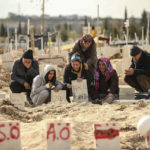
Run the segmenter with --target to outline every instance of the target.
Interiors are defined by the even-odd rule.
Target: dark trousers
[[[16,81],[12,81],[10,84],[10,88],[12,92],[13,93],[17,93],[26,92],[27,93],[27,97],[30,97],[31,89],[27,90],[28,89],[25,89],[24,85],[23,85]]]
[[[72,88],[70,89],[71,88],[66,88],[66,98],[69,103],[70,103],[70,98],[69,97],[73,95],[72,92]]]
[[[136,75],[128,76],[126,75],[124,79],[126,83],[127,83],[132,87],[136,89],[137,91],[142,92],[148,92],[148,91],[150,88],[150,77],[149,77],[145,75]]]
[[[88,91],[89,99],[90,101],[94,99],[95,99],[95,89],[94,85],[90,85],[89,87],[88,85]]]

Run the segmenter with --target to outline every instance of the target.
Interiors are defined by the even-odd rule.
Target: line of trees
[[[142,27],[144,27],[144,36],[146,37],[147,24],[148,18],[147,13],[145,10],[142,12],[141,19],[138,19],[133,16],[129,18],[128,17],[127,8],[125,8],[124,17],[124,19],[113,19],[109,17],[106,17],[103,22],[101,28],[105,30],[105,36],[107,36],[107,38],[110,34],[111,33],[113,39],[115,39],[117,37],[121,38],[119,39],[124,39],[123,32],[125,32],[126,28],[124,27],[124,23],[128,18],[130,23],[129,30],[129,36],[131,40],[135,38],[135,33],[140,39],[141,37]],[[67,41],[70,37],[74,39],[79,35],[73,30],[72,31],[72,26],[73,25],[64,23],[57,26],[56,29],[60,34],[62,41]],[[18,34],[27,34],[27,23],[21,22],[21,19],[18,23],[18,25],[17,30]],[[6,24],[5,26],[3,22],[0,25],[0,36],[6,37],[7,35],[7,29]],[[10,30],[10,35],[14,35],[14,30],[12,27]],[[89,19],[87,16],[84,21],[84,25],[85,23],[87,26],[87,22]],[[47,32],[50,32],[49,28],[46,29]],[[36,28],[34,29],[36,30]],[[36,31],[34,32],[36,33]]]
[[[17,33],[18,35],[21,34],[27,34],[27,23],[23,24],[25,25],[23,27],[21,21],[19,21],[17,29]],[[6,37],[8,34],[7,28],[8,29],[6,25],[4,25],[3,21],[0,25],[0,36],[2,37]],[[12,37],[15,33],[15,29],[10,27],[9,30],[10,37],[11,35]]]
[[[124,37],[123,33],[127,32],[126,31],[126,27],[125,29],[124,22],[128,19],[129,19],[129,36],[131,40],[134,39],[135,39],[135,32],[137,36],[141,39],[142,35],[142,27],[144,27],[144,37],[146,37],[147,28],[148,18],[147,12],[144,10],[142,13],[141,20],[137,19],[133,16],[129,18],[128,18],[127,13],[127,8],[125,8],[125,15],[124,20],[117,20],[117,19],[112,22],[111,24],[110,20],[109,22],[110,18],[105,18],[103,23],[102,28],[106,30],[106,32],[105,36],[109,36],[111,32],[111,34],[113,39],[114,39],[118,36],[120,39],[124,39]]]

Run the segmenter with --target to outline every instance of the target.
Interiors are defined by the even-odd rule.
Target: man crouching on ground
[[[137,46],[133,46],[131,49],[130,54],[132,57],[132,63],[129,69],[127,70],[125,70],[125,74],[126,74],[125,78],[125,82],[127,82],[130,86],[134,88],[139,92],[148,92],[148,91],[150,88],[150,53],[149,53],[145,51],[144,51],[138,47]]]
[[[39,74],[39,65],[37,61],[33,58],[33,52],[32,50],[29,50],[25,51],[22,57],[14,62],[12,69],[11,75],[11,79],[10,88],[12,92],[13,93],[17,93],[26,92],[27,94],[27,99],[31,104],[31,100],[30,96],[31,90],[33,79],[33,78]]]

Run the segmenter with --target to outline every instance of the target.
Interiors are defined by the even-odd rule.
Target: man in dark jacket
[[[33,80],[34,77],[39,74],[39,66],[38,62],[34,59],[33,58],[33,51],[31,50],[27,50],[20,59],[15,61],[12,70],[11,75],[11,79],[10,88],[13,93],[16,93],[27,92],[27,98],[29,101],[30,103],[30,96],[31,88]]]
[[[87,84],[89,99],[90,101],[93,97],[94,89],[94,79],[92,74],[89,70],[85,70],[85,69],[84,65],[83,65],[79,54],[75,53],[71,58],[71,63],[65,68],[64,75],[64,82],[66,86],[67,90],[67,99],[69,103],[70,101],[69,97],[72,96],[72,87],[71,82],[72,80],[76,80],[81,81],[79,80],[85,79],[87,80]]]
[[[125,71],[126,77],[125,75],[125,80],[127,83],[138,91],[141,92],[148,92],[148,91],[150,88],[150,54],[148,52],[144,51],[138,47],[137,46],[133,46],[131,49],[130,54],[132,57],[132,63],[129,69]]]
[[[81,39],[78,40],[78,41],[75,45],[72,51],[72,52],[69,53],[69,62],[70,64],[71,57],[74,53],[78,52],[79,53],[82,60],[84,64],[84,66],[86,70],[89,69],[93,74],[94,72],[94,71],[97,60],[96,44],[93,39],[91,35],[89,34],[84,35]]]

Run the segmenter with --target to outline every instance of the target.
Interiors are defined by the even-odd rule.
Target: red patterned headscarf
[[[107,84],[107,81],[113,76],[115,72],[114,73],[114,69],[111,64],[109,59],[107,58],[102,58],[98,59],[96,66],[96,69],[94,73],[95,87],[97,92],[99,88],[99,80],[100,76],[99,63],[101,61],[105,64],[106,68],[106,71],[105,84]]]

